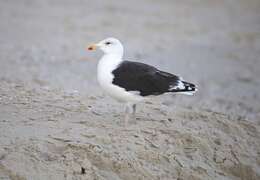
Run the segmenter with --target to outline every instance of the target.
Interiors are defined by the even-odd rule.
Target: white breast
[[[115,56],[117,55],[104,55],[100,60],[98,64],[97,73],[97,78],[99,83],[103,90],[107,93],[112,97],[122,102],[130,102],[135,103],[142,100],[143,98],[135,93],[127,92],[125,89],[115,85],[112,83],[114,76],[112,73],[113,70],[117,68],[117,67],[122,61],[121,57]]]

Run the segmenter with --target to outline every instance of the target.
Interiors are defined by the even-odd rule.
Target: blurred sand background
[[[157,0],[110,1],[66,0],[0,0],[0,179],[24,180],[67,179],[123,179],[176,179],[180,180],[215,179],[255,180],[260,179],[260,41],[260,0],[254,0],[201,0],[197,1]],[[103,94],[96,81],[96,71],[97,59],[101,58],[102,52],[92,53],[84,51],[87,45],[103,39],[111,35],[121,40],[125,47],[125,59],[145,62],[164,70],[180,75],[185,79],[199,85],[199,92],[194,96],[181,96],[165,95],[138,105],[136,120],[127,130],[121,125],[123,106]],[[85,174],[81,174],[81,168],[85,168]]]

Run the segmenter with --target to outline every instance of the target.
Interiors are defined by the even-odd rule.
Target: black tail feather
[[[185,88],[184,91],[197,91],[197,89],[195,85],[191,83],[183,81],[181,82],[183,83]]]
[[[177,84],[169,89],[170,90],[169,92],[183,93],[184,94],[190,95],[194,94],[197,90],[196,86],[194,84],[187,82],[179,80]]]

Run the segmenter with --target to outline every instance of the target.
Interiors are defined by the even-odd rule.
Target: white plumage
[[[97,73],[97,78],[100,85],[106,93],[110,95],[112,97],[121,102],[131,104],[129,103],[134,104],[144,99],[142,97],[136,94],[138,94],[138,93],[131,91],[127,91],[123,88],[113,84],[112,82],[114,78],[114,76],[112,73],[113,70],[117,68],[117,67],[122,61],[122,56],[121,56],[117,54],[112,54],[108,53],[103,56],[100,60],[98,64]]]

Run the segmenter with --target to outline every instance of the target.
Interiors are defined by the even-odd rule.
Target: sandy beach
[[[0,162],[0,180],[57,180],[61,179],[74,180],[147,180],[212,180],[260,180],[260,58],[260,2],[256,0],[207,1],[203,0],[197,2],[168,0],[158,1],[150,0],[118,1],[48,0],[44,1],[36,0],[0,1]],[[126,129],[123,125],[124,106],[107,96],[99,87],[96,78],[96,68],[98,59],[102,56],[102,52],[90,53],[85,50],[87,45],[109,36],[117,37],[123,42],[125,49],[125,58],[150,64],[166,71],[174,73],[198,85],[199,91],[193,96],[166,94],[146,101],[137,105],[137,115]]]

